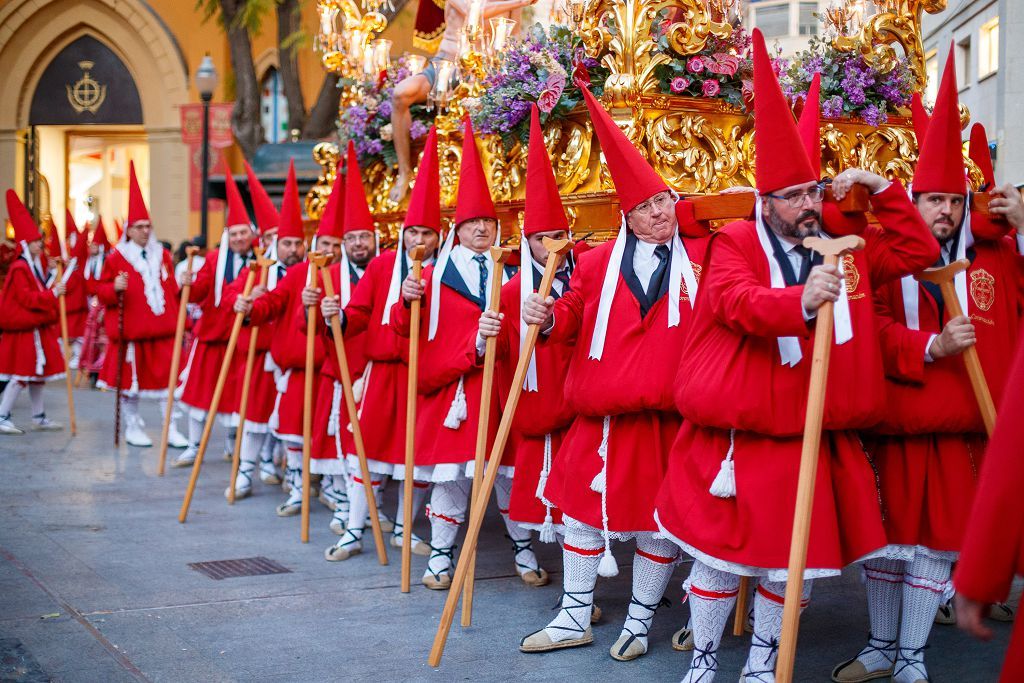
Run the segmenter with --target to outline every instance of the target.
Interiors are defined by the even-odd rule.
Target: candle
[[[468,29],[478,29],[482,27],[481,18],[482,20],[482,14],[483,0],[470,0],[470,2],[467,14],[466,25]]]
[[[423,55],[407,54],[406,59],[406,65],[414,76],[415,75],[420,73],[425,69],[427,60]]]
[[[392,41],[384,38],[375,40],[372,44],[373,48],[373,55],[376,67],[378,72],[387,70],[390,63],[390,56],[392,45]]]
[[[516,25],[516,21],[505,17],[498,17],[490,20],[492,34],[491,49],[493,54],[497,54],[503,50]]]
[[[440,59],[435,61],[437,78],[430,97],[444,107],[447,102],[451,81],[454,70],[454,65],[450,60]]]

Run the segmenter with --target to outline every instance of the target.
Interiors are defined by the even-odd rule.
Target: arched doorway
[[[178,106],[188,101],[188,78],[185,65],[174,39],[159,19],[142,0],[8,0],[0,6],[0,132],[0,187],[15,187],[24,197],[26,190],[34,190],[28,201],[49,200],[41,209],[49,211],[62,230],[65,206],[81,217],[93,207],[107,216],[123,215],[126,210],[127,160],[133,158],[161,238],[177,241],[186,237],[189,218],[188,207],[187,149],[181,140]],[[154,171],[160,182],[148,183]]]

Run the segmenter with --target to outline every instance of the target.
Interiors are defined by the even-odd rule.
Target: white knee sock
[[[82,346],[83,346],[83,338],[79,337],[71,340],[70,343],[71,350],[70,369],[78,369],[80,363]]]
[[[43,391],[44,387],[42,383],[34,383],[29,383],[29,392],[31,404],[31,409],[33,418],[45,417],[45,411],[43,397]]]
[[[640,642],[646,652],[648,644],[647,636],[656,611],[660,605],[669,581],[673,572],[678,549],[672,542],[664,539],[654,539],[652,534],[643,534],[637,537],[637,545],[633,564],[632,595],[627,612],[627,616],[620,635],[631,637],[623,644],[620,654],[624,653],[633,639]]]
[[[757,681],[763,683],[774,683],[774,672],[779,640],[781,635],[786,582],[771,582],[762,578],[759,582],[754,597],[754,631],[751,645],[744,671],[744,681]],[[807,606],[810,597],[812,581],[806,579],[803,583],[801,611]]]
[[[361,539],[364,532],[368,517],[368,501],[366,495],[364,482],[361,476],[355,475],[349,479],[347,495],[349,507],[347,521],[347,535],[351,535],[357,540]],[[376,495],[382,483],[382,477],[371,474],[371,485]]]
[[[505,524],[508,538],[512,541],[516,571],[521,575],[531,571],[539,574],[539,564],[532,547],[531,535],[529,530],[525,529],[518,523],[509,519],[509,507],[512,484],[511,478],[499,475],[495,481],[494,490],[500,514]]]
[[[253,465],[250,469],[254,469],[255,465],[259,460],[263,445],[267,437],[267,433],[257,433],[246,431],[243,433],[240,456],[240,462]]]
[[[683,585],[689,596],[691,622],[694,639],[694,648],[690,668],[683,680],[684,683],[711,683],[718,668],[717,652],[725,626],[735,604],[741,577],[714,569],[695,560],[688,578]]]
[[[412,508],[412,515],[413,521],[420,514],[427,494],[430,488],[430,482],[414,481],[413,485]],[[404,524],[404,482],[400,481],[395,481],[398,486],[398,497],[397,510],[395,518],[395,528],[394,535],[401,537]]]
[[[14,404],[21,391],[26,385],[18,380],[10,380],[5,388],[3,393],[0,397],[0,418],[9,418],[11,414]]]
[[[427,515],[431,525],[431,553],[424,576],[432,575],[436,578],[442,574],[450,571],[454,563],[455,540],[460,526],[465,519],[472,483],[470,479],[458,479],[453,481],[438,482],[434,484],[430,503],[427,507]]]
[[[189,447],[197,449],[201,440],[205,425],[204,420],[191,416],[188,417],[188,437]]]
[[[122,400],[121,398],[123,418],[122,422],[125,429],[129,426],[136,424],[140,421],[138,409],[139,407],[139,400],[138,396],[132,396],[122,395]]]
[[[275,451],[277,448],[280,442],[274,435],[268,432],[262,446],[260,453],[260,461],[263,463],[273,463]]]
[[[291,487],[289,494],[288,502],[297,502],[302,500],[302,490],[303,478],[302,474],[303,458],[302,445],[287,444],[286,447],[286,476]]]
[[[604,549],[604,540],[599,530],[588,526],[573,524],[567,527],[563,547],[563,594],[561,600],[561,608],[556,617],[543,629],[553,642],[580,638],[589,627],[593,608],[593,593],[598,574],[598,568]]]
[[[233,455],[235,443],[237,435],[237,427],[230,427],[225,437],[225,453]]]
[[[923,652],[938,608],[948,587],[951,570],[951,562],[918,553],[907,565],[902,591],[903,611],[900,629],[898,654],[892,680],[896,683],[908,683],[921,679],[927,680]]]
[[[868,611],[871,630],[867,646],[856,657],[868,671],[879,671],[891,668],[895,659],[904,576],[904,561],[891,559],[871,559],[864,563],[864,574],[868,605]]]

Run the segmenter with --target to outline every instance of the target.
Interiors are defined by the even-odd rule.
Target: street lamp
[[[215,89],[218,83],[218,76],[213,62],[209,54],[206,53],[195,75],[195,84],[203,104],[202,155],[201,217],[201,234],[207,239],[209,190],[208,186],[209,166],[209,114],[210,104]]]

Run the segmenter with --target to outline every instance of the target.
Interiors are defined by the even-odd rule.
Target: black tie
[[[659,262],[651,277],[646,294],[652,306],[660,298],[659,296],[668,267],[670,252],[667,245],[661,244],[655,248],[654,253]]]
[[[146,261],[147,259],[147,253],[145,249],[141,249],[141,254],[143,261]]]
[[[799,284],[805,284],[810,272],[812,264],[812,255],[810,249],[801,245],[797,245],[792,249],[801,256],[801,265],[797,282]]]
[[[561,294],[564,295],[569,289],[570,274],[567,269],[563,269],[556,272],[555,279],[562,284],[562,289]]]
[[[478,263],[480,272],[479,297],[481,301],[481,307],[486,308],[486,291],[488,275],[488,272],[486,264],[486,256],[479,254],[472,258]]]

